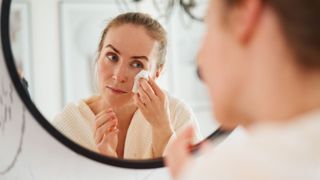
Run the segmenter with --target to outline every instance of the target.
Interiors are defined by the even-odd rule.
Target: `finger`
[[[140,82],[140,86],[148,96],[149,97],[151,101],[156,100],[154,99],[158,97],[156,96],[154,91],[150,85],[149,85],[148,81],[144,80],[146,79],[141,79]]]
[[[107,135],[105,134],[103,134],[101,140],[97,142],[96,140],[96,144],[99,146],[102,146],[103,144],[103,142],[105,142],[107,138]]]
[[[104,134],[102,140],[97,144],[98,148],[98,149],[102,148],[104,152],[108,152],[108,154],[109,155],[115,153],[117,144],[117,136],[119,132],[119,130],[117,130],[113,131],[114,132],[108,134]],[[109,153],[112,153],[110,154]]]
[[[113,138],[117,137],[118,133],[119,135],[120,130],[117,128],[112,129],[110,132],[107,133],[105,133],[102,135],[106,138],[101,140],[103,141],[100,142],[100,145],[102,142],[102,144],[106,143],[110,143],[108,142]]]
[[[167,155],[164,160],[165,160],[166,167],[167,166],[170,173],[175,180],[176,176],[177,178],[181,172],[185,167],[185,166],[189,160],[190,156],[190,154],[188,150],[181,141],[181,139],[178,139],[169,147]]]
[[[106,113],[102,115],[99,116],[101,117],[97,117],[95,123],[96,127],[95,125],[96,129],[100,127],[107,122],[113,119],[117,118],[115,113],[113,112],[109,112],[107,113]]]
[[[149,83],[151,87],[156,95],[157,96],[162,98],[163,96],[164,98],[164,92],[162,90],[150,76],[149,79]]]
[[[149,97],[144,90],[143,90],[140,86],[138,90],[139,98],[141,101],[142,102],[145,104],[150,104],[151,101]]]
[[[95,137],[95,143],[97,144],[101,143],[102,140],[104,135],[108,135],[112,133],[112,131],[119,129],[115,126],[115,127],[108,128],[111,130],[103,132],[104,131],[102,131],[98,133],[97,134]]]
[[[112,130],[109,134],[110,136],[114,136],[119,134],[120,130],[117,128],[116,128],[112,129]]]
[[[110,131],[108,130],[114,126],[117,126],[118,124],[118,119],[116,118],[114,119],[113,119],[107,122],[100,127],[96,129],[96,132],[101,131],[103,132]]]
[[[138,96],[139,95],[135,95],[134,98],[135,103],[138,107],[140,110],[143,110],[147,107],[145,105]]]
[[[177,138],[178,140],[179,141],[185,144],[185,145],[189,145],[191,144],[194,137],[194,131],[193,126],[189,125],[191,126],[186,127],[185,131],[184,129],[180,134],[179,133]]]
[[[96,143],[99,143],[101,140],[103,136],[103,134],[113,131],[111,130],[117,128],[118,123],[117,119],[115,119],[113,120],[108,122],[101,126],[100,128],[96,129],[95,133],[94,134]]]
[[[114,112],[112,108],[109,108],[100,112],[96,115],[96,119],[97,119],[107,114],[114,113]]]
[[[201,154],[203,154],[208,151],[211,147],[209,142],[207,141],[203,141],[203,143],[201,143],[200,148],[201,149],[199,149]]]
[[[96,117],[100,117],[102,115],[106,113],[113,112],[113,109],[112,108],[108,108],[108,109],[103,110],[99,112],[96,116]]]

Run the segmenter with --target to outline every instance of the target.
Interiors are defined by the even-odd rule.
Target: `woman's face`
[[[241,118],[239,113],[238,98],[241,94],[241,88],[244,84],[245,64],[241,59],[242,59],[237,50],[238,46],[228,25],[224,22],[223,2],[221,1],[210,1],[210,5],[208,10],[206,19],[207,31],[203,39],[203,43],[199,53],[198,65],[202,76],[209,90],[214,114],[219,122],[227,128],[231,128],[239,123],[236,121]]]
[[[133,97],[132,88],[134,83],[134,79],[137,73],[138,73],[142,70],[148,70],[153,78],[157,65],[157,49],[158,43],[148,35],[144,27],[129,24],[125,24],[110,28],[106,34],[98,60],[98,67],[99,89],[102,96],[104,98],[113,106],[121,106],[129,103],[133,103]]]

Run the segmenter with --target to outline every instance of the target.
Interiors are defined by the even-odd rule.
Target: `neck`
[[[283,85],[278,91],[277,95],[273,99],[273,103],[268,105],[270,106],[266,108],[270,111],[268,112],[263,112],[267,118],[269,118],[280,121],[285,121],[293,119],[295,117],[313,110],[320,108],[320,73],[308,73],[300,79],[298,78],[295,79],[294,77],[287,83],[283,83]]]
[[[288,121],[299,115],[320,107],[320,71],[308,70],[302,69],[302,67],[296,63],[296,59],[287,55],[279,54],[278,58],[276,52],[273,52],[274,55],[269,55],[264,61],[269,62],[256,69],[256,71],[260,71],[257,76],[253,77],[255,86],[251,92],[255,96],[250,100],[255,103],[251,105],[253,116],[255,120],[264,120],[268,121],[272,120],[279,121]]]
[[[124,121],[132,118],[133,114],[136,112],[137,108],[133,103],[129,103],[121,105],[116,105],[112,104],[104,99],[104,98],[100,96],[95,96],[97,97],[93,97],[86,101],[86,102],[95,115],[96,115],[100,112],[107,109],[112,108],[119,120],[123,122]]]
[[[271,16],[268,18],[264,18],[261,24],[261,28],[257,30],[255,39],[250,46],[251,54],[249,54],[247,59],[252,59],[250,66],[248,70],[247,87],[241,101],[245,108],[246,116],[249,124],[257,120],[263,120],[268,121],[272,120],[277,121],[288,121],[295,117],[313,110],[314,109],[320,108],[320,70],[312,70],[304,68],[301,64],[298,64],[297,58],[281,29],[280,26],[275,19]]]

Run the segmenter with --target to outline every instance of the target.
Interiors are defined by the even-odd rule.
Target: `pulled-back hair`
[[[298,63],[308,68],[320,69],[320,0],[262,0],[265,4],[271,7],[275,12],[278,17],[287,40],[289,45],[297,57]],[[242,0],[222,0],[226,2],[227,8],[238,4],[242,2]]]

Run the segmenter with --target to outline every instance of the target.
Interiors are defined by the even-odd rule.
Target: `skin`
[[[173,132],[169,115],[167,98],[165,94],[155,82],[155,79],[160,75],[162,68],[157,66],[158,56],[157,48],[159,43],[149,36],[143,27],[130,24],[125,24],[117,26],[111,27],[107,33],[103,43],[103,47],[99,55],[97,63],[98,67],[99,87],[100,95],[89,99],[87,103],[96,116],[95,120],[94,135],[95,141],[100,152],[105,155],[123,158],[124,152],[124,148],[127,131],[134,113],[139,109],[152,128],[152,134],[153,142],[157,142],[152,145],[153,153],[155,157],[161,156],[164,148]],[[148,70],[151,74],[149,81],[142,79],[139,82],[139,87],[137,95],[131,91],[134,83],[134,77],[142,70]]]
[[[232,8],[226,10],[222,0],[210,1],[206,19],[207,29],[203,44],[200,50],[199,55],[198,64],[203,78],[209,90],[213,106],[212,110],[224,129],[231,129],[238,125],[243,125],[249,130],[253,124],[261,123],[288,123],[294,117],[320,107],[320,72],[307,69],[299,64],[288,42],[279,22],[276,14],[271,7],[263,4],[261,0],[246,0]],[[189,151],[189,147],[194,133],[191,127],[181,134],[168,150],[168,155],[165,160],[171,174],[174,179],[179,176],[186,164],[190,163],[194,160]]]

